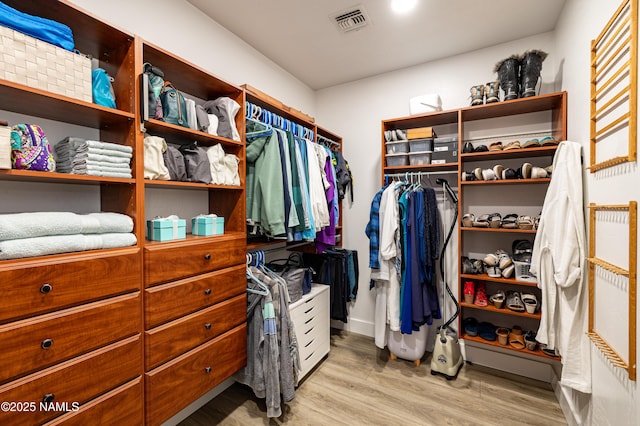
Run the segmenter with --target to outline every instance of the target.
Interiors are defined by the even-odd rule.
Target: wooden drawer
[[[98,258],[95,253],[91,254],[82,253],[77,255],[53,256],[44,260],[12,262],[8,263],[0,262],[0,301],[0,323],[47,312],[99,299],[140,289],[141,278],[140,249],[120,249],[105,253],[101,252]]]
[[[245,265],[241,265],[162,285],[145,289],[145,323],[147,329],[197,311],[221,301],[240,294],[246,294],[246,288]]]
[[[142,327],[140,302],[140,291],[136,293],[113,298],[0,326],[0,384],[12,378],[30,373],[40,368],[46,367],[113,342],[122,338],[140,333]]]
[[[45,426],[63,425],[68,426],[105,425],[132,426],[137,426],[143,424],[143,395],[142,378],[140,377],[80,406],[78,411],[68,413],[56,418],[52,421],[45,424]]]
[[[137,335],[31,375],[9,383],[0,387],[0,401],[21,401],[34,402],[38,404],[46,398],[53,399],[53,402],[67,403],[70,407],[74,401],[83,404],[103,393],[132,380],[141,374],[142,361],[141,357],[142,351],[141,335]],[[33,412],[0,412],[0,422],[3,426],[14,425],[28,425],[39,424],[63,414],[59,411],[47,411],[39,409]]]
[[[217,237],[198,239],[194,238],[180,241],[159,243],[148,243],[144,249],[145,281],[146,286],[167,282],[178,279],[193,276],[223,268],[246,263],[246,238],[243,234],[236,233]]]
[[[149,370],[213,338],[238,325],[246,322],[246,293],[190,315],[145,332],[145,369]]]
[[[146,423],[150,425],[158,425],[216,386],[246,365],[246,325],[243,324],[150,372],[145,374],[145,395]]]

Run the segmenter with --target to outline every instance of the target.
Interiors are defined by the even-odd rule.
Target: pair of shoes
[[[472,86],[470,90],[471,106],[493,103],[499,101],[499,81],[492,81],[487,83],[484,85],[476,85]]]
[[[517,139],[506,144],[503,149],[505,151],[515,149],[520,149],[521,147],[520,143]]]
[[[518,216],[517,221],[518,229],[525,230],[532,230],[534,226],[534,222],[532,218],[531,217],[526,215],[521,215],[523,216]]]
[[[395,130],[385,130],[384,133],[385,139],[387,142],[402,141],[407,140],[407,131],[405,130],[397,129]]]
[[[515,269],[511,257],[503,250],[498,250],[494,253],[488,253],[482,261],[487,265],[487,274],[493,278],[501,278],[499,277],[510,278],[513,274]]]
[[[557,146],[559,141],[555,140],[552,136],[548,136],[538,140],[540,139],[534,138],[530,139],[525,142],[522,147],[525,148],[535,148],[545,146]]]
[[[533,244],[530,240],[522,240],[514,240],[512,244],[512,252],[513,260],[516,261],[529,263],[531,260]]]
[[[473,304],[477,306],[481,306],[483,307],[488,305],[488,301],[484,282],[480,282],[476,284],[473,280],[469,280],[464,282],[464,299],[465,303]]]
[[[465,333],[470,336],[477,336],[478,334],[478,322],[475,318],[471,317],[468,317],[463,320],[463,328]]]
[[[496,331],[498,342],[502,345],[506,346],[508,343],[508,338],[510,331],[508,328],[504,327],[498,327]]]
[[[462,260],[462,274],[481,274],[484,270],[484,266],[481,260],[474,259],[470,259],[463,255]]]
[[[501,227],[507,229],[518,229],[517,218],[519,217],[517,214],[513,213],[512,214],[508,214],[504,216],[502,220]]]
[[[503,150],[503,146],[501,141],[495,141],[497,142],[492,142],[489,146],[489,151],[501,151]]]

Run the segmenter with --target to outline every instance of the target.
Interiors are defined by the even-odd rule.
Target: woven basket
[[[91,63],[90,59],[0,25],[0,78],[5,80],[88,102],[92,102]]]

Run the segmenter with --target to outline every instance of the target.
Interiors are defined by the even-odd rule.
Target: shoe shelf
[[[461,109],[461,116],[463,121],[470,121],[481,120],[532,113],[535,112],[550,111],[554,113],[556,120],[566,124],[566,92],[555,92],[557,93],[544,94],[532,97],[510,100],[475,106],[469,106]],[[559,126],[558,128],[564,128]]]
[[[460,338],[468,341],[475,342],[503,349],[520,353],[544,358],[551,360],[561,361],[561,357],[555,357],[548,355],[538,348],[536,350],[532,351],[525,348],[517,349],[509,345],[503,345],[497,341],[490,341],[482,338],[478,336],[472,336],[463,332],[461,332]]]
[[[531,234],[535,235],[537,231],[533,229],[529,230],[521,229],[495,228],[486,227],[486,228],[480,227],[460,227],[460,231],[484,232],[497,233],[514,233],[527,234]]]
[[[494,305],[490,304],[486,306],[479,306],[472,303],[461,302],[460,301],[460,305],[466,308],[468,308],[497,313],[516,316],[537,319],[541,319],[541,315],[539,312],[532,314],[528,313],[525,311],[522,312],[514,311],[506,307],[498,309]]]
[[[495,278],[491,277],[487,274],[460,274],[461,279],[470,279],[498,283],[531,287],[537,287],[537,283],[535,282],[520,281],[513,278]]]
[[[501,159],[527,158],[538,157],[548,157],[553,156],[558,146],[540,146],[542,147],[526,148],[522,148],[507,150],[493,151],[473,153],[461,153],[460,158],[461,162],[476,161],[493,161]],[[496,138],[497,141],[500,138]]]
[[[502,185],[525,184],[548,184],[551,180],[551,178],[532,178],[530,179],[517,179],[495,180],[469,181],[459,181],[460,185]]]

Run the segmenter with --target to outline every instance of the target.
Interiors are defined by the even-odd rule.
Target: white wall
[[[103,20],[128,32],[138,36],[190,62],[235,85],[249,84],[291,106],[303,111],[311,116],[315,116],[315,94],[311,89],[222,26],[209,18],[191,4],[183,0],[71,0],[75,4]]]
[[[413,96],[430,93],[440,93],[444,109],[458,108],[469,105],[470,86],[487,83],[497,78],[493,71],[495,63],[513,54],[519,54],[531,48],[542,49],[550,54],[543,64],[543,93],[556,91],[557,58],[554,52],[553,32],[540,35],[445,59],[317,91],[317,120],[325,126],[343,137],[343,152],[353,171],[355,195],[353,205],[343,204],[343,246],[359,251],[359,263],[361,274],[358,297],[351,309],[347,329],[366,335],[373,335],[375,294],[368,291],[368,266],[369,242],[364,233],[368,221],[371,200],[380,187],[381,155],[381,120],[409,115],[409,99]],[[452,277],[450,281],[452,289],[457,290],[456,280]]]
[[[556,31],[557,52],[562,61],[562,87],[569,92],[568,138],[584,144],[584,162],[589,165],[589,116],[590,44],[599,34],[622,1],[568,0]],[[585,420],[585,424],[601,425],[605,424],[618,425],[638,424],[640,413],[637,408],[640,401],[636,382],[629,381],[626,372],[611,365],[592,344],[592,396],[590,404],[584,396],[571,394]],[[585,203],[593,202],[599,204],[625,204],[632,200],[640,200],[640,187],[636,184],[640,178],[636,163],[627,166],[593,174],[585,173],[586,192]],[[596,309],[596,330],[608,333],[604,336],[610,342],[616,342],[616,348],[627,344],[626,309],[623,298],[600,309]],[[627,257],[623,243],[621,247],[612,246],[606,256]],[[613,242],[613,238],[598,238],[598,244]],[[601,292],[597,305],[607,302]],[[620,353],[625,359],[627,353]]]

